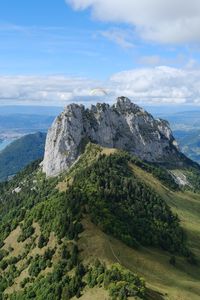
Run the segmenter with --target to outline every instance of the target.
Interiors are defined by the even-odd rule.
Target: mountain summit
[[[82,105],[72,104],[68,105],[60,115],[56,119],[48,132],[46,143],[43,165],[43,170],[47,176],[55,176],[68,169],[76,160],[82,152],[86,144],[90,141],[104,147],[121,149],[135,155],[144,160],[151,162],[156,162],[162,164],[170,163],[181,164],[183,159],[178,149],[177,144],[173,136],[168,122],[160,119],[156,120],[153,116],[135,104],[125,97],[118,97],[116,103],[111,106],[106,103],[93,105],[88,109]]]

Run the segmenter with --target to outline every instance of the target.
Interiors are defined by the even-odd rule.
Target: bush
[[[86,279],[88,286],[92,288],[97,285],[104,286],[109,291],[109,295],[114,299],[121,299],[125,300],[129,297],[133,297],[137,296],[141,298],[144,298],[146,294],[146,289],[145,285],[144,280],[140,278],[136,275],[125,269],[118,264],[112,265],[110,269],[107,269],[104,264],[99,263],[89,269]]]
[[[2,260],[0,263],[0,269],[5,270],[7,268],[8,264],[6,260]]]
[[[49,249],[45,252],[44,256],[40,256],[37,254],[33,260],[31,262],[30,266],[28,270],[30,276],[35,277],[37,277],[42,270],[46,269],[47,266],[51,266],[51,259],[54,252],[53,250],[49,250]]]
[[[30,282],[30,278],[29,277],[25,277],[27,278],[24,278],[22,282],[20,284],[21,288],[23,288],[27,285],[26,284]]]
[[[38,241],[38,247],[41,248],[42,248],[47,245],[48,241],[48,238],[44,237],[45,236],[41,234]]]

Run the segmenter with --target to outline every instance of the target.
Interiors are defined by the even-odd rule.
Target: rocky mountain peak
[[[105,103],[99,103],[90,107],[92,108],[86,108],[82,105],[72,104],[68,105],[60,115],[56,119],[48,132],[46,142],[45,153],[43,163],[43,171],[49,176],[54,176],[70,168],[82,152],[86,143],[90,141],[105,147],[125,150],[145,160],[152,162],[165,163],[171,161],[179,161],[179,154],[176,142],[170,129],[168,122],[161,120],[156,120],[147,112],[135,104],[129,99],[125,97],[118,97],[116,103],[111,106]]]
[[[138,111],[145,111],[137,105],[132,102],[131,101],[129,98],[122,96],[120,97],[118,97],[115,104],[114,103],[113,107],[121,112],[127,113],[132,112],[136,113]]]
[[[132,103],[130,99],[126,97],[122,96],[120,98],[119,96],[116,100],[116,104],[114,104],[115,107],[118,108],[116,107],[120,108],[125,109],[131,109],[133,106],[137,106],[133,103]]]
[[[130,99],[126,97],[122,96],[120,97],[118,97],[116,102],[116,106],[118,106],[124,108],[131,108],[133,104],[134,105],[136,104],[132,103]]]

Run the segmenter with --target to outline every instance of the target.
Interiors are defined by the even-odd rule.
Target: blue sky
[[[153,43],[142,41],[135,36],[130,26],[124,24],[120,24],[98,21],[92,18],[89,10],[81,11],[74,11],[71,6],[67,5],[64,0],[21,0],[19,1],[13,0],[0,1],[0,69],[1,74],[71,74],[81,76],[104,79],[117,72],[146,65],[152,65],[162,63],[175,66],[180,66],[187,63],[191,59],[197,59],[197,55],[194,50],[184,46],[178,47],[170,46],[168,47]],[[106,32],[113,32],[115,31],[121,31],[122,36],[129,41],[130,45],[124,46],[110,37],[106,37]]]
[[[105,88],[112,97],[120,93],[124,93],[130,97],[138,97],[139,102],[197,103],[200,93],[197,83],[200,77],[199,64],[200,60],[199,51],[199,33],[194,30],[196,19],[200,14],[200,7],[195,7],[197,0],[185,1],[194,9],[190,11],[184,3],[179,15],[171,14],[172,5],[176,7],[181,1],[163,0],[166,5],[164,8],[157,5],[158,1],[152,0],[150,9],[146,0],[140,1],[141,5],[136,0],[124,0],[122,6],[122,1],[85,0],[7,0],[0,3],[0,104],[34,103],[42,101],[45,105],[52,99],[57,104],[70,100],[74,97],[86,97],[90,90],[99,86]],[[186,79],[190,75],[193,81],[186,85]],[[163,81],[163,90],[154,87],[160,85]],[[190,22],[186,24],[188,17]],[[150,82],[148,78],[153,78]],[[181,24],[185,24],[186,28]]]
[[[126,69],[134,66],[134,55],[138,55],[136,49],[126,50],[102,36],[100,32],[106,30],[107,26],[105,23],[92,21],[89,12],[74,12],[70,6],[66,5],[65,0],[53,0],[49,1],[45,0],[23,0],[19,1],[13,0],[0,1],[0,37],[1,41],[0,48],[0,70],[1,74],[63,74],[69,74],[104,79],[117,71]]]

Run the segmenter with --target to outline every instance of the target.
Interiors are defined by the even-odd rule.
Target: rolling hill
[[[37,162],[29,166],[8,183],[1,184],[1,206],[0,213],[2,220],[0,225],[1,255],[0,266],[1,270],[0,289],[3,296],[9,299],[95,299],[133,299],[195,299],[199,299],[200,295],[199,281],[200,275],[198,264],[200,260],[200,227],[199,223],[200,203],[200,195],[198,191],[197,170],[190,171],[193,177],[193,188],[180,188],[165,169],[142,161],[127,153],[116,149],[103,148],[97,145],[88,144],[84,153],[72,167],[58,177],[46,179]],[[189,172],[183,169],[179,172]]]

